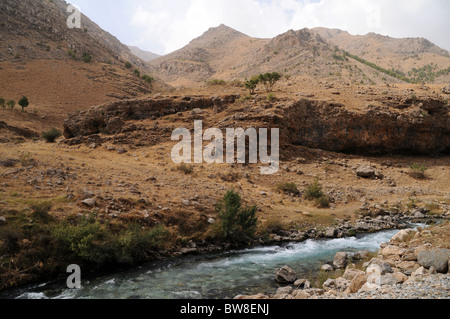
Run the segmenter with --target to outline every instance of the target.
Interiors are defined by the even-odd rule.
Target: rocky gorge
[[[405,229],[396,234],[388,243],[383,243],[375,257],[367,251],[360,251],[356,253],[338,252],[331,264],[326,264],[321,267],[322,281],[319,287],[313,287],[311,280],[299,278],[295,270],[287,266],[283,267],[276,272],[275,279],[281,286],[274,295],[261,294],[250,296],[239,295],[235,299],[450,299],[450,250],[448,245],[449,225],[447,220],[443,223],[429,228]]]

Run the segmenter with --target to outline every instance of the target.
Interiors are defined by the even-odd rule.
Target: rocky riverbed
[[[298,278],[297,273],[287,265],[277,271],[275,279],[281,286],[275,295],[268,295],[260,294],[252,296],[237,296],[236,299],[450,299],[450,254],[449,243],[450,226],[447,221],[442,224],[424,229],[418,228],[417,230],[409,229],[402,230],[387,243],[382,244],[377,256],[373,257],[365,252],[350,254],[346,252],[339,252],[332,263],[323,265],[321,271],[322,275],[329,274],[327,279],[318,287],[314,288],[309,280]]]

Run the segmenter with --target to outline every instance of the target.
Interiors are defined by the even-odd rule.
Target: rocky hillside
[[[68,29],[67,24],[68,15],[66,2],[61,0],[48,1],[42,0],[27,0],[21,1],[5,0],[0,3],[0,32],[2,39],[0,46],[0,61],[10,61],[18,58],[29,59],[67,59],[67,51],[72,50],[81,59],[83,53],[89,54],[94,61],[113,64],[121,64],[125,61],[131,61],[135,66],[150,72],[150,70],[146,63],[132,54],[128,47],[122,44],[117,38],[106,32],[84,15],[81,16],[81,28]]]
[[[426,39],[422,38],[394,38],[378,34],[372,33],[365,35],[352,35],[347,32],[338,29],[314,28],[313,30],[319,34],[326,40],[342,49],[389,70],[391,69],[398,70],[410,78],[416,78],[420,81],[442,83],[447,83],[450,79],[449,72],[444,72],[440,75],[439,71],[446,70],[450,67],[450,55],[448,51],[443,49]]]

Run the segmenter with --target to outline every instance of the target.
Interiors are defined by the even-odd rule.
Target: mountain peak
[[[219,41],[222,43],[229,42],[237,38],[243,37],[247,37],[246,35],[234,29],[223,24],[221,24],[217,27],[210,28],[201,36],[193,40],[190,44],[203,45],[214,42]]]

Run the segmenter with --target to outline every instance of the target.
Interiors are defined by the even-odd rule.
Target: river
[[[388,242],[399,230],[390,230],[348,238],[334,239],[309,240],[299,243],[291,243],[280,246],[260,247],[206,256],[192,256],[179,258],[169,261],[149,264],[119,273],[104,275],[88,280],[82,278],[82,288],[73,290],[65,288],[64,283],[48,283],[8,292],[7,298],[34,299],[124,299],[133,298],[156,299],[228,299],[240,294],[250,295],[260,293],[270,294],[275,293],[278,287],[274,279],[276,270],[288,264],[302,276],[312,272],[317,272],[321,264],[332,261],[336,253],[341,251],[354,252],[361,250],[377,251],[381,243]]]

